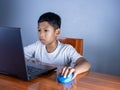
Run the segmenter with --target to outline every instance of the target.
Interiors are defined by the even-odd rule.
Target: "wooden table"
[[[0,90],[120,90],[120,77],[118,76],[112,76],[104,74],[97,73],[93,72],[86,72],[77,76],[75,80],[69,84],[70,86],[65,85],[58,82],[57,83],[56,75],[57,77],[56,72],[52,71],[54,72],[52,72],[48,74],[43,75],[37,78],[30,81],[25,81],[12,77],[0,74]]]

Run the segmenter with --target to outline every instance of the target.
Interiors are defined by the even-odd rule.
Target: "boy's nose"
[[[40,38],[43,38],[44,37],[44,33],[42,32],[40,32],[39,35]]]

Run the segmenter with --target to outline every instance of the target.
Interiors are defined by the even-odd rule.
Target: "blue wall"
[[[120,0],[0,0],[0,25],[4,26],[8,26],[21,27],[22,31],[22,35],[24,47],[25,46],[31,43],[32,43],[38,39],[37,32],[37,21],[40,15],[44,13],[45,12],[51,11],[57,13],[61,16],[62,20],[61,36],[69,37],[82,38],[84,39],[84,57],[90,61],[92,65],[91,70],[93,71],[105,73],[115,75],[120,75],[120,53],[119,55],[120,47]]]

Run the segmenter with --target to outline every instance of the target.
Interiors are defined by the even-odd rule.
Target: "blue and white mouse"
[[[73,78],[72,80],[73,75],[72,73],[69,77],[64,78],[60,73],[57,78],[57,80],[61,83],[67,83],[73,80]]]

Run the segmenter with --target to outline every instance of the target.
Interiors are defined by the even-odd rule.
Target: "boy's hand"
[[[76,75],[75,69],[69,66],[70,67],[65,67],[62,69],[62,73],[61,74],[64,78],[69,77],[73,72],[73,78],[71,79],[74,79],[75,78],[77,74]]]

